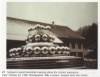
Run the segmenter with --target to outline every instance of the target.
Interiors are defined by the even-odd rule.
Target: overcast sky
[[[41,3],[37,2],[38,3],[34,2],[8,2],[7,5],[7,15],[8,17],[12,17],[17,18],[30,20],[42,22],[47,23],[52,23],[53,20],[55,23],[55,24],[67,26],[74,30],[76,30],[81,26],[90,25],[94,22],[97,23],[98,21],[98,6],[96,2],[92,3],[94,2],[90,3],[92,2],[72,2],[74,3],[70,2],[71,3],[67,2],[40,2]]]

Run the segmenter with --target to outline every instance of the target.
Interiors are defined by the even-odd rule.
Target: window
[[[83,57],[83,53],[81,52],[79,52],[78,55],[79,57]]]
[[[69,47],[69,43],[67,42],[66,41],[66,46]]]
[[[72,43],[72,47],[74,50],[75,46],[75,43]]]
[[[76,56],[76,52],[71,52],[70,55],[72,56]]]
[[[78,48],[81,49],[81,43],[78,43]]]

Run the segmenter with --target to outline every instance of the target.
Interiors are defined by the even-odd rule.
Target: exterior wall
[[[78,44],[76,42],[75,44],[75,48],[72,48],[72,43],[70,43],[70,47],[72,52],[82,52],[83,50],[83,44],[81,44],[81,49],[78,48]]]
[[[68,46],[71,50],[72,56],[83,57],[84,57],[84,55],[83,44],[80,40],[81,46],[80,45],[81,48],[78,47],[78,42],[75,42],[75,48],[72,48],[72,42],[69,42]],[[68,45],[64,43],[63,45],[66,46]],[[67,40],[67,39],[66,38],[66,40]]]
[[[70,43],[71,52],[75,53],[75,56],[80,57],[84,57],[83,54],[84,50],[83,49],[83,44],[81,42],[81,48],[79,50],[78,45],[78,43],[75,43],[75,48],[72,48],[72,44]]]

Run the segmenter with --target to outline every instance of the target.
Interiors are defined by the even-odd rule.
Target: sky
[[[10,17],[18,18],[28,20],[36,21],[40,22],[49,23],[51,24],[53,20],[57,25],[67,26],[73,30],[76,30],[86,25],[91,25],[94,21],[94,23],[98,23],[98,3],[96,2],[7,2],[7,16]]]

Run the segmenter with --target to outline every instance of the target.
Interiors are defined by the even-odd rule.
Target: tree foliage
[[[99,26],[95,23],[91,24],[93,25],[83,26],[85,27],[80,27],[76,32],[82,36],[86,38],[85,44],[85,48],[93,50],[93,52],[92,52],[86,56],[92,58],[97,58],[97,38],[98,32],[97,34],[98,31],[97,26]]]

